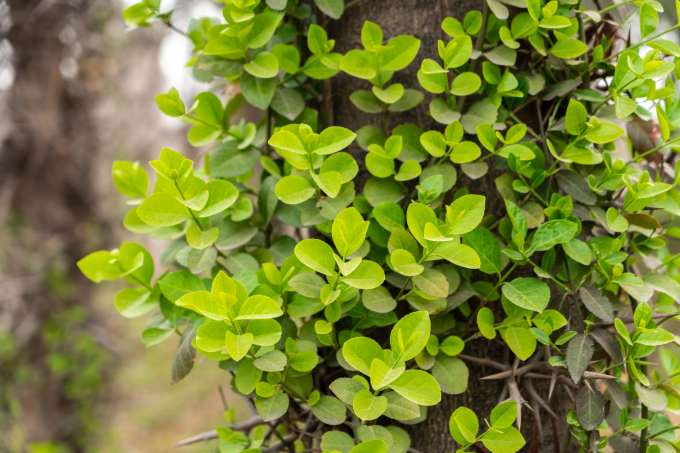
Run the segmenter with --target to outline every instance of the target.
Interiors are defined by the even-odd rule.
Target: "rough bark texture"
[[[402,34],[410,34],[421,40],[421,47],[417,57],[408,67],[394,75],[390,82],[403,84],[405,88],[421,89],[416,74],[424,58],[437,58],[437,40],[448,40],[440,26],[445,17],[456,17],[461,23],[467,12],[482,9],[484,1],[478,0],[368,0],[344,12],[341,20],[331,22],[329,29],[330,38],[336,39],[336,49],[343,54],[353,49],[363,49],[360,36],[363,23],[367,20],[377,23],[383,29],[385,41]],[[430,409],[426,422],[407,428],[411,435],[412,447],[422,452],[441,453],[454,451],[457,446],[449,434],[448,424],[451,413],[459,406],[469,407],[481,418],[488,418],[492,409],[499,401],[505,381],[479,381],[480,377],[496,373],[497,370],[467,362],[470,372],[468,391],[460,395],[444,395],[442,402]],[[523,451],[560,452],[567,432],[566,414],[574,405],[565,395],[565,390],[558,384],[549,403],[559,417],[555,429],[548,413],[540,408],[543,436],[537,434],[532,412],[526,406],[522,412],[522,433],[528,443]],[[384,129],[383,115],[362,113],[349,101],[349,94],[358,89],[370,89],[370,83],[350,76],[342,72],[330,81],[330,123],[355,131],[368,124]],[[494,215],[499,218],[505,215],[505,203],[496,189],[494,180],[504,171],[493,169],[493,163],[488,173],[480,179],[473,181],[459,171],[458,179],[455,188],[467,188],[471,194],[486,195],[486,215]],[[424,130],[444,130],[444,126],[435,122],[427,113],[434,95],[425,92],[425,99],[414,109],[401,113],[390,113],[389,126],[391,131],[398,125],[412,123]],[[465,354],[507,364],[507,347],[497,339],[493,341],[475,340],[466,345]],[[356,181],[358,193],[369,176],[364,164],[365,153],[355,142],[349,151],[356,159],[361,169]],[[547,401],[549,380],[532,380],[537,393]],[[537,125],[537,118],[531,116],[536,109],[526,108],[524,120],[530,125]],[[539,410],[519,382],[522,395],[535,410]],[[474,279],[489,279],[487,275],[476,273]],[[496,302],[492,307],[495,311],[501,307]],[[559,443],[555,445],[555,435],[559,436]],[[496,283],[496,276],[488,280]],[[575,440],[570,446],[576,448]]]

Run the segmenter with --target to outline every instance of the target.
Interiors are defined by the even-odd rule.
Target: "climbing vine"
[[[157,180],[150,194],[147,169],[136,162],[114,162],[113,182],[133,207],[123,221],[130,231],[169,241],[159,261],[166,269],[157,279],[152,255],[138,243],[126,242],[115,250],[95,252],[78,262],[85,275],[96,282],[124,278],[132,287],[119,291],[114,305],[125,318],[150,314],[141,340],[148,346],[180,337],[171,373],[173,381],[185,378],[200,354],[231,374],[233,389],[253,403],[258,415],[236,424],[231,409],[225,413],[228,424],[182,443],[220,437],[220,452],[275,452],[283,449],[351,453],[411,451],[409,434],[400,426],[425,422],[428,410],[446,394],[463,394],[468,386],[468,363],[484,364],[500,372],[487,378],[505,382],[500,404],[485,415],[460,406],[450,415],[449,432],[463,452],[481,445],[493,453],[514,453],[526,444],[519,430],[523,406],[558,417],[548,403],[558,382],[574,400],[564,452],[575,441],[583,451],[597,451],[611,444],[617,451],[676,452],[675,429],[666,411],[677,411],[680,399],[680,364],[670,345],[679,339],[660,325],[676,316],[680,291],[679,256],[671,253],[680,235],[677,151],[680,101],[676,87],[680,46],[659,37],[680,27],[657,33],[661,6],[653,0],[629,1],[589,11],[577,0],[486,0],[482,10],[443,20],[437,55],[420,55],[420,40],[408,35],[385,37],[379,24],[366,21],[361,32],[362,48],[338,54],[324,27],[358,2],[273,0],[228,0],[221,18],[194,19],[185,32],[172,25],[172,12],[160,13],[160,0],[146,0],[127,9],[123,17],[132,28],[162,22],[193,42],[192,75],[212,88],[197,95],[188,109],[175,89],[155,97],[161,112],[189,123],[188,140],[193,146],[211,145],[200,165],[167,148],[151,164]],[[325,81],[341,71],[363,81],[347,96],[358,110],[382,116],[383,127],[365,126],[355,132],[327,123]],[[459,178],[480,179],[491,169],[503,172],[494,183],[506,205],[502,216],[487,215],[486,198],[456,186]],[[428,92],[429,114],[441,127],[426,132],[413,124],[394,124],[393,113],[413,109]],[[471,340],[498,342],[508,349],[508,364],[464,354]],[[361,188],[354,185],[360,167],[347,149],[356,142],[371,176]],[[419,57],[420,69],[410,88],[390,80]],[[631,45],[619,33],[637,14],[642,40]],[[237,114],[246,103],[262,111],[259,123],[245,123]],[[539,395],[530,380],[550,379],[549,394]],[[224,85],[240,88],[230,98],[221,94]],[[510,18],[508,4],[519,12]]]

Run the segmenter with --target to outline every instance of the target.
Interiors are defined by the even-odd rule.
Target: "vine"
[[[480,444],[493,453],[514,453],[526,444],[519,430],[524,399],[518,381],[533,404],[556,416],[548,402],[557,382],[576,400],[567,417],[570,435],[561,447],[566,452],[573,437],[582,450],[639,448],[639,452],[675,452],[675,428],[665,411],[678,408],[680,362],[666,345],[678,340],[660,325],[676,316],[680,290],[677,255],[669,253],[680,234],[674,218],[680,213],[675,127],[680,122],[676,64],[680,47],[659,37],[680,26],[656,34],[660,4],[646,0],[587,10],[578,1],[486,0],[482,11],[470,11],[461,22],[449,16],[441,25],[449,39],[438,43],[438,54],[423,58],[417,78],[422,89],[435,95],[428,111],[444,132],[390,121],[392,113],[413,109],[425,99],[422,91],[389,81],[417,57],[421,41],[407,34],[386,39],[379,25],[366,21],[361,33],[362,47],[340,55],[323,27],[346,8],[341,0],[315,0],[314,5],[283,0],[230,0],[223,8],[223,19],[194,19],[185,33],[175,28],[157,0],[146,0],[127,9],[123,16],[131,27],[161,22],[193,41],[192,73],[198,81],[239,86],[241,92],[225,101],[209,90],[197,95],[188,111],[175,89],[155,97],[161,111],[191,124],[187,139],[194,146],[216,144],[200,169],[179,153],[165,148],[152,164],[158,179],[150,196],[147,171],[136,162],[114,162],[113,179],[119,190],[136,204],[124,219],[128,230],[170,240],[160,264],[178,269],[153,280],[155,262],[142,246],[127,241],[118,249],[93,253],[78,263],[86,276],[97,282],[122,278],[134,286],[117,294],[116,306],[124,317],[137,317],[153,311],[141,340],[148,346],[180,336],[172,371],[174,382],[188,375],[198,353],[233,375],[233,389],[253,402],[259,414],[248,422],[234,423],[232,410],[226,414],[230,424],[181,443],[220,437],[220,451],[275,452],[283,449],[353,453],[413,451],[407,431],[396,425],[422,423],[444,394],[460,394],[468,389],[468,362],[485,364],[500,371],[484,379],[506,380],[503,402],[494,408],[480,434],[478,416],[468,408],[459,407],[450,415],[450,434],[463,452]],[[318,105],[326,106],[322,82],[342,71],[371,85],[346,95],[359,110],[383,116],[383,128],[368,125],[355,132],[319,122]],[[486,198],[455,187],[460,174],[478,181],[491,167],[506,171],[494,181],[507,209],[503,218],[485,214]],[[627,48],[624,41],[600,32],[624,7],[636,6],[643,40]],[[499,337],[515,359],[505,364],[463,354],[469,340]],[[355,141],[365,152],[365,165],[372,176],[358,195],[353,181],[360,168],[346,149]],[[658,124],[660,133],[644,145],[629,131],[640,124]],[[233,119],[246,102],[264,112],[258,124]],[[551,380],[548,398],[534,390],[531,379]],[[376,331],[389,331],[389,340],[380,345],[372,336]],[[522,10],[510,20],[506,3]],[[498,277],[495,284],[479,278],[480,272]],[[304,239],[303,229],[314,229],[318,238]],[[537,122],[521,121],[535,107]],[[658,347],[661,367],[649,360]],[[643,44],[651,49],[642,57],[638,51]],[[296,232],[283,234],[285,224]]]

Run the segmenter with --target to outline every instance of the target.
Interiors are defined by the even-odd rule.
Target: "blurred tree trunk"
[[[417,72],[425,58],[438,59],[437,41],[450,39],[440,28],[445,17],[454,17],[462,23],[466,13],[473,10],[481,10],[485,2],[480,0],[368,0],[349,8],[338,21],[332,21],[329,28],[329,37],[336,40],[336,50],[344,54],[350,50],[363,48],[360,37],[364,21],[369,20],[379,25],[384,30],[384,42],[398,35],[409,34],[421,39],[421,45],[417,58],[405,69],[396,73],[389,83],[402,83],[404,87],[424,91],[417,81]],[[458,448],[449,433],[449,418],[453,411],[460,406],[470,407],[480,419],[480,432],[486,429],[481,418],[489,418],[492,409],[500,402],[508,398],[505,381],[479,381],[481,377],[497,373],[496,369],[466,361],[470,371],[468,390],[460,395],[445,395],[439,405],[430,408],[426,422],[406,428],[411,436],[413,449],[430,453],[449,453]],[[528,444],[523,451],[553,453],[560,453],[567,433],[566,413],[575,407],[560,384],[556,386],[550,405],[557,414],[559,420],[554,420],[531,399],[522,382],[518,382],[522,395],[535,410],[540,412],[539,426],[535,425],[535,418],[526,406],[522,410],[523,417],[521,431]],[[349,101],[349,94],[358,89],[370,89],[370,84],[341,72],[328,83],[330,94],[330,123],[355,131],[368,124],[384,129],[383,115],[362,113]],[[495,179],[504,172],[494,169],[492,164],[488,174],[474,182],[460,172],[454,189],[466,188],[471,193],[486,196],[486,215],[493,215],[500,219],[505,213],[505,203],[496,189]],[[414,109],[401,113],[390,113],[389,124],[391,130],[402,124],[412,123],[424,130],[444,130],[444,126],[435,122],[428,114],[430,102],[435,96],[425,91],[425,99]],[[493,341],[484,339],[467,342],[464,354],[487,359],[497,363],[513,365],[514,359],[509,359],[508,347],[497,339]],[[350,151],[360,165],[360,172],[355,180],[358,194],[369,175],[364,164],[365,153],[355,142]],[[548,400],[548,380],[534,380],[533,387],[544,400]],[[476,272],[473,280],[486,279],[496,283],[495,277]],[[537,125],[537,117],[522,117],[530,126]],[[576,442],[572,441],[570,450],[577,449]],[[468,98],[468,105],[475,101]]]
[[[0,274],[0,452],[26,451],[31,442],[49,442],[58,451],[78,452],[86,450],[88,440],[95,430],[98,399],[106,378],[103,368],[109,355],[91,333],[96,327],[91,301],[90,288],[76,266],[76,261],[97,245],[106,245],[109,228],[95,201],[96,189],[93,169],[98,156],[97,128],[91,117],[92,103],[79,67],[85,37],[91,32],[93,0],[17,0],[0,3],[1,52],[2,68],[12,67],[15,75],[13,86],[0,94],[2,134],[0,157]]]

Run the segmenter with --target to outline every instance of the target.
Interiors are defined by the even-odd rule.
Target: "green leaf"
[[[296,275],[288,281],[288,285],[299,294],[309,298],[316,299],[320,297],[322,288],[327,284],[319,275],[313,273],[305,272]]]
[[[249,333],[238,335],[230,331],[227,331],[226,336],[226,346],[231,358],[236,361],[240,361],[248,352],[253,343],[253,335]]]
[[[394,202],[387,201],[380,204],[374,208],[373,215],[381,226],[391,233],[395,228],[404,229],[405,227],[405,216],[400,206]]]
[[[606,218],[609,229],[615,232],[623,232],[627,230],[629,226],[628,222],[624,216],[620,214],[616,208],[610,207],[607,211]]]
[[[278,198],[284,203],[293,205],[302,203],[310,198],[314,195],[315,191],[314,187],[304,178],[300,176],[287,176],[277,181],[275,188],[275,192]]]
[[[148,189],[148,175],[145,169],[137,162],[115,161],[113,165],[112,172],[113,180],[116,187],[122,194],[131,197],[145,197]]]
[[[578,230],[578,225],[566,219],[561,219],[559,220],[552,220],[541,225],[534,234],[531,246],[531,251],[544,251],[553,248],[555,245],[564,243],[570,241],[575,235]]]
[[[234,185],[224,180],[213,180],[206,184],[203,189],[208,191],[209,196],[205,204],[199,214],[199,218],[209,217],[223,211],[232,205],[238,197],[239,193]]]
[[[320,400],[310,408],[315,417],[325,424],[333,426],[342,424],[346,419],[346,408],[342,402],[333,396],[325,395],[320,397]]]
[[[142,342],[148,347],[159,343],[172,336],[175,332],[173,329],[165,330],[158,328],[147,328],[142,332],[141,337]]]
[[[500,430],[512,426],[516,419],[518,406],[516,401],[507,401],[500,404],[492,410],[490,418],[491,426],[495,429]]]
[[[463,236],[463,243],[471,248],[476,252],[480,259],[481,264],[479,270],[488,274],[496,274],[500,272],[501,268],[501,264],[500,247],[495,237],[490,231],[483,227],[479,226],[474,229]]]
[[[125,272],[110,251],[99,251],[90,254],[78,261],[77,265],[86,277],[95,282],[98,283],[104,280],[115,280],[123,275]]]
[[[637,106],[637,102],[633,99],[621,96],[617,94],[615,96],[615,113],[618,118],[625,118],[630,115],[636,110]]]
[[[276,56],[279,65],[286,73],[293,74],[297,73],[299,71],[300,59],[300,54],[296,47],[292,45],[277,44],[272,49],[272,53]]]
[[[357,267],[357,268],[348,275],[342,278],[342,281],[352,287],[360,289],[372,289],[381,285],[385,279],[383,268],[373,261],[363,260]]]
[[[482,443],[487,449],[493,453],[514,453],[520,450],[526,443],[520,432],[515,427],[509,426],[509,427],[496,431],[490,430],[485,433],[482,439]]]
[[[175,303],[179,306],[196,312],[211,319],[218,321],[229,319],[226,306],[215,300],[210,292],[206,291],[197,291],[188,293],[177,299]]]
[[[564,59],[573,59],[578,57],[584,54],[588,49],[587,45],[580,41],[575,39],[566,39],[568,40],[559,41],[553,46],[549,49],[549,53],[559,58]]]
[[[255,49],[263,46],[270,40],[274,33],[279,19],[279,15],[272,13],[262,13],[255,16],[253,20],[252,27],[247,34],[244,39],[247,46]]]
[[[342,183],[342,176],[337,172],[333,171],[329,171],[318,175],[312,172],[312,177],[314,181],[319,187],[323,192],[331,198],[335,198],[338,194],[340,190]]]
[[[479,89],[481,85],[481,81],[480,77],[476,74],[471,72],[468,72],[457,75],[451,84],[451,88],[450,93],[456,96],[465,96],[470,95],[474,93]]]
[[[578,239],[574,238],[567,242],[563,243],[563,247],[565,252],[569,257],[578,262],[584,265],[589,266],[591,263],[592,257],[592,253],[588,245],[582,241]]]
[[[413,277],[413,281],[417,288],[428,296],[440,298],[447,298],[449,286],[445,276],[440,272],[434,269],[426,269],[421,273]]]
[[[435,225],[439,224],[437,218],[433,210],[426,205],[419,203],[410,203],[407,210],[407,218],[408,228],[415,238],[423,247],[427,247],[427,242],[424,237],[424,231],[426,223],[431,223]]]
[[[274,77],[278,74],[279,66],[278,61],[275,55],[269,52],[262,52],[250,61],[244,65],[244,68],[247,72],[255,77],[266,79]]]
[[[318,138],[313,144],[312,151],[320,155],[326,155],[334,153],[343,149],[350,145],[356,137],[356,134],[346,128],[334,126],[326,128],[322,131]]]
[[[360,213],[354,208],[350,207],[339,213],[335,219],[332,226],[332,235],[333,241],[339,253],[345,258],[356,252],[363,245],[370,222],[364,220]]]
[[[594,315],[606,322],[614,322],[613,308],[611,302],[601,294],[599,290],[589,286],[583,286],[579,288],[579,294],[586,308]]]
[[[583,386],[577,395],[576,404],[576,413],[578,422],[585,430],[589,431],[597,429],[604,419],[604,405],[605,403],[603,395],[596,389],[589,386]]]
[[[373,92],[365,90],[356,90],[351,94],[349,98],[352,103],[358,108],[363,111],[369,113],[378,113],[382,112],[382,107],[379,100]]]
[[[506,298],[516,305],[533,311],[542,312],[547,306],[550,300],[550,289],[544,282],[536,278],[526,277],[528,278],[518,278],[509,283],[505,283],[502,288],[503,294]]]
[[[265,398],[257,396],[255,400],[255,406],[262,419],[267,422],[279,419],[282,416],[287,412],[289,404],[289,398],[282,390],[277,388],[273,396]]]
[[[365,307],[370,310],[379,313],[388,313],[394,310],[397,304],[389,292],[385,287],[381,286],[376,288],[368,290],[364,290],[362,293],[362,301]]]
[[[494,339],[496,336],[496,331],[494,328],[495,318],[493,312],[487,307],[482,307],[479,311],[477,315],[477,323],[481,333],[488,339]]]
[[[275,91],[270,104],[271,108],[277,113],[292,121],[302,113],[305,106],[303,97],[298,91],[288,88],[280,88]]]
[[[402,275],[408,276],[410,277],[418,275],[423,272],[424,268],[422,265],[418,264],[412,254],[406,250],[401,249],[397,249],[390,255],[391,262],[394,267],[395,271]]]
[[[239,364],[235,378],[233,381],[236,388],[242,395],[248,395],[254,391],[262,376],[262,371],[256,368],[253,363],[253,359],[249,358],[244,358]]]
[[[522,360],[526,360],[533,354],[536,349],[537,343],[536,339],[527,327],[517,327],[510,325],[503,334],[504,339],[514,354],[518,356]]]
[[[328,431],[323,434],[320,446],[323,451],[337,451],[341,453],[350,453],[350,451],[355,445],[355,444],[351,436],[344,432],[339,430],[337,431]]]
[[[588,205],[592,205],[596,203],[596,198],[586,181],[581,177],[573,172],[568,171],[564,172],[558,172],[555,176],[560,187],[575,200]]]
[[[352,405],[355,395],[365,387],[357,380],[349,378],[337,378],[329,387],[340,400],[349,405]]]
[[[416,419],[421,416],[421,410],[419,405],[403,397],[395,392],[391,391],[384,394],[388,401],[388,405],[384,415],[395,420],[403,421]]]
[[[600,123],[595,127],[589,129],[585,136],[586,139],[594,143],[603,144],[612,142],[626,133],[619,127],[611,123]]]
[[[182,334],[180,341],[174,355],[172,369],[172,376],[171,383],[177,382],[187,376],[193,367],[195,361],[196,349],[191,344],[195,335],[195,332],[193,328],[193,323],[189,323]]]
[[[287,362],[286,356],[283,352],[276,350],[269,352],[262,356],[254,360],[254,365],[259,369],[266,372],[279,372],[283,371]]]
[[[380,359],[384,358],[382,350],[379,344],[370,338],[362,337],[357,337],[349,340],[342,346],[342,356],[349,365],[365,375],[370,376],[370,368],[373,360],[377,358]]]
[[[643,404],[653,411],[664,411],[668,405],[668,398],[663,392],[657,389],[645,388],[640,382],[635,381],[635,390],[642,404]]]
[[[455,241],[443,243],[434,250],[433,256],[441,258],[461,267],[472,269],[478,269],[481,265],[480,259],[476,252],[469,246],[462,244],[456,244]]]
[[[215,241],[219,235],[219,229],[215,227],[208,230],[204,231],[199,230],[195,225],[191,225],[187,230],[186,235],[187,241],[189,245],[196,249],[203,249],[212,245]]]
[[[253,295],[246,300],[240,308],[237,316],[234,320],[251,320],[276,318],[282,315],[283,313],[281,309],[274,300],[269,297],[261,295]]]
[[[473,411],[465,407],[458,407],[452,414],[449,421],[449,430],[451,435],[456,442],[461,445],[466,445],[476,440],[479,428],[479,421]]]
[[[450,155],[450,158],[452,162],[460,164],[471,162],[475,160],[481,156],[481,151],[479,147],[476,143],[468,141],[464,141],[455,146],[453,150]]]
[[[387,453],[388,451],[386,444],[383,440],[376,439],[374,440],[369,440],[358,445],[351,450],[350,453]]]
[[[374,23],[369,21],[365,21],[361,31],[361,39],[362,43],[367,50],[373,50],[374,45],[381,46],[383,39],[383,34],[382,29],[378,25]]]
[[[328,16],[334,19],[339,19],[344,11],[344,0],[314,0],[314,2],[321,11]]]
[[[590,361],[594,352],[594,343],[591,337],[580,334],[576,334],[569,342],[566,355],[566,359],[567,367],[574,383],[578,384]]]
[[[570,99],[567,109],[565,120],[567,130],[571,135],[578,136],[587,129],[586,123],[588,118],[586,108],[579,102],[573,99]]]
[[[137,209],[137,214],[141,220],[150,225],[158,227],[165,227],[175,225],[187,219],[188,215],[187,209],[171,194],[159,192],[147,197]]]
[[[314,55],[322,55],[325,51],[325,45],[328,40],[327,35],[324,29],[318,25],[312,23],[309,27],[307,39],[307,43],[310,50]]]
[[[340,63],[341,70],[355,77],[370,80],[377,76],[377,62],[375,56],[372,52],[364,51],[355,49],[350,51],[344,55]]]
[[[213,266],[217,255],[217,250],[213,247],[208,248],[191,250],[187,257],[187,264],[191,272],[197,274],[206,270]]]
[[[356,414],[361,420],[366,421],[374,420],[381,416],[385,411],[387,409],[388,401],[384,396],[375,396],[368,390],[364,389],[357,393],[353,401],[353,408]]]
[[[449,394],[461,394],[467,390],[469,372],[465,363],[461,360],[455,357],[443,356],[438,356],[432,369],[432,375],[440,385],[442,392]]]
[[[462,234],[470,232],[478,226],[484,216],[485,204],[485,197],[480,195],[464,195],[456,200],[448,207],[446,213],[447,223],[451,229],[450,234]]]
[[[381,101],[388,104],[392,104],[398,101],[404,94],[404,88],[402,84],[396,83],[391,85],[387,89],[382,89],[376,86],[372,87],[373,94]]]
[[[382,51],[380,56],[383,70],[392,71],[397,71],[403,69],[411,63],[417,54],[420,47],[420,40],[410,35],[402,35],[391,39],[386,46],[387,49]]]
[[[241,77],[241,91],[248,103],[259,109],[264,110],[269,106],[276,90],[276,78],[269,78],[265,79],[256,77],[248,73],[244,73]]]
[[[403,361],[407,361],[412,359],[424,349],[430,335],[430,321],[429,314],[425,311],[417,311],[409,314],[400,319],[392,329],[390,337],[390,343],[393,353]]]
[[[659,24],[659,19],[658,14],[654,8],[649,4],[643,2],[640,8],[640,27],[641,37],[644,38],[647,36],[652,34],[657,28]]]
[[[406,370],[398,378],[389,385],[390,388],[405,398],[420,405],[427,406],[437,405],[441,400],[441,391],[438,383],[429,373],[419,370]]]
[[[393,112],[400,112],[409,110],[417,106],[424,99],[424,95],[421,91],[410,89],[405,89],[403,96],[396,102],[388,106],[388,111]]]

